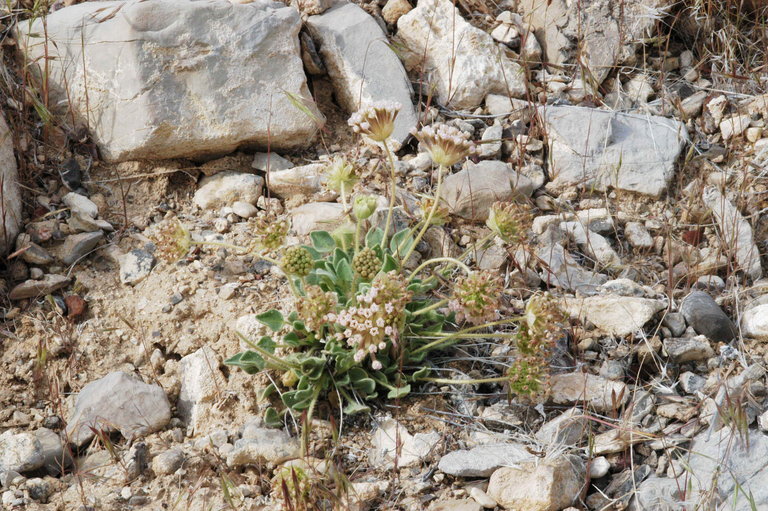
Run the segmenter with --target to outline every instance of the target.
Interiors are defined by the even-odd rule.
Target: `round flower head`
[[[398,103],[390,101],[378,101],[364,107],[355,113],[349,118],[348,123],[354,132],[367,136],[377,142],[383,142],[390,137],[394,129],[394,122],[402,106]]]
[[[487,227],[493,231],[502,241],[509,243],[518,243],[525,240],[526,228],[531,216],[524,205],[513,202],[506,203],[500,202],[496,202],[492,206],[489,212],[489,216],[486,222]]]
[[[286,219],[278,219],[276,220],[265,217],[260,217],[256,223],[256,231],[257,245],[262,248],[269,251],[274,251],[280,248],[284,243],[290,227],[290,222]]]
[[[437,125],[425,126],[420,132],[414,133],[415,136],[430,155],[431,159],[438,165],[442,167],[450,167],[463,159],[474,151],[474,144],[469,140],[469,135],[454,127],[443,124],[435,124]]]
[[[313,263],[312,257],[308,250],[301,246],[294,246],[287,248],[284,254],[281,263],[283,269],[287,274],[302,277],[307,276],[311,271]]]
[[[328,189],[340,193],[343,189],[350,190],[359,179],[355,172],[354,166],[348,162],[342,157],[335,157],[327,168],[327,173],[325,185]]]
[[[192,245],[192,240],[191,233],[177,220],[166,223],[161,229],[156,237],[155,241],[158,248],[158,254],[160,258],[170,262],[175,261],[185,256],[188,252]]]
[[[454,297],[449,304],[450,308],[455,311],[460,318],[474,324],[480,324],[496,319],[496,310],[500,308],[503,291],[503,283],[500,276],[485,272],[473,272],[465,277],[459,278],[455,284]]]

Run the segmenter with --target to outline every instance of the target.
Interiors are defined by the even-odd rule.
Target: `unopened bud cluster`
[[[373,279],[382,267],[382,263],[374,250],[368,247],[365,247],[356,254],[353,259],[353,268],[357,274],[361,276],[365,280],[369,280]]]
[[[288,274],[303,277],[309,274],[313,265],[313,261],[310,253],[306,248],[299,246],[294,246],[286,249],[283,255],[281,262],[282,269]]]
[[[256,237],[258,246],[262,249],[272,252],[277,250],[284,245],[290,226],[289,222],[284,219],[276,219],[262,217],[256,220]]]
[[[192,243],[191,233],[177,220],[173,220],[164,223],[155,237],[154,241],[157,248],[156,254],[159,258],[169,262],[173,262],[185,256],[191,247]]]
[[[525,205],[514,202],[496,202],[491,207],[486,224],[500,239],[508,243],[519,243],[525,241],[527,232],[527,227],[530,223],[531,219],[531,215],[528,209]]]
[[[326,292],[316,285],[308,285],[305,290],[305,295],[302,300],[296,300],[297,312],[308,330],[318,332],[325,323],[325,319],[328,314],[336,310],[337,302],[337,295],[333,292]]]

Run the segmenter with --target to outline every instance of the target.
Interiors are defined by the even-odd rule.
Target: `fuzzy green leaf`
[[[285,405],[295,411],[301,411],[307,409],[311,404],[313,396],[313,389],[305,389],[303,390],[295,390],[286,392],[282,394],[282,400]]]
[[[404,397],[409,394],[411,390],[410,385],[404,385],[404,386],[390,390],[386,396],[390,399],[396,399]]]
[[[377,227],[373,227],[375,228],[370,229],[366,235],[365,240],[366,246],[371,247],[379,246],[383,239],[383,230]]]
[[[312,241],[313,247],[319,252],[323,253],[327,253],[333,251],[336,247],[336,243],[331,234],[326,231],[314,231],[310,233],[310,238]]]
[[[258,315],[256,317],[257,320],[268,327],[274,332],[278,331],[282,328],[284,323],[284,319],[282,315],[279,311],[274,309]]]
[[[283,422],[284,411],[282,415],[276,411],[273,407],[269,407],[264,414],[264,424],[269,428],[280,428],[284,426]]]
[[[381,271],[385,273],[391,271],[395,270],[399,270],[399,264],[390,254],[386,254],[384,261],[383,266]]]
[[[249,350],[237,354],[230,358],[225,360],[224,364],[239,367],[249,374],[255,374],[263,370],[265,366],[265,361],[258,353]]]
[[[345,414],[349,415],[353,415],[359,413],[366,413],[370,412],[370,407],[358,402],[352,401],[348,401],[346,405],[343,410]]]
[[[414,240],[413,236],[411,235],[412,231],[409,227],[394,234],[390,242],[390,249],[392,253],[401,256],[408,252]]]

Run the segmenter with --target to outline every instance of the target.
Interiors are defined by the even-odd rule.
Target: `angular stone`
[[[530,197],[534,190],[533,184],[529,178],[516,172],[507,164],[500,161],[490,160],[477,163],[467,162],[466,168],[445,178],[441,197],[452,214],[474,221],[483,221],[488,218],[488,213],[492,204],[497,201],[508,201]]]
[[[35,243],[31,242],[31,236],[25,233],[20,233],[16,239],[16,251],[24,250],[20,257],[26,262],[33,265],[47,265],[52,263],[54,259],[47,251]]]
[[[13,138],[5,120],[4,115],[0,114],[0,216],[0,254],[5,254],[11,249],[14,239],[19,232],[22,219],[22,204],[19,186],[17,169],[13,146]]]
[[[719,127],[724,140],[728,140],[732,138],[740,135],[749,127],[751,119],[749,114],[740,114],[728,117],[721,121]]]
[[[398,102],[402,107],[395,121],[395,130],[391,137],[401,145],[418,122],[417,114],[412,102],[410,82],[400,60],[388,44],[387,37],[373,17],[353,3],[341,2],[320,16],[312,16],[307,19],[307,28],[319,46],[319,50],[328,73],[331,78],[337,99],[341,106],[351,113],[370,103],[383,100]]]
[[[665,352],[671,361],[678,363],[694,361],[706,360],[714,356],[714,352],[706,336],[701,335],[693,338],[671,338],[665,339],[663,344]]]
[[[572,408],[567,410],[553,419],[548,421],[542,425],[535,435],[536,440],[544,444],[569,446],[580,444],[590,431],[590,421],[580,408]]]
[[[62,197],[62,201],[73,213],[79,213],[84,214],[94,219],[98,217],[99,211],[98,206],[85,196],[72,192],[71,192]]]
[[[180,364],[181,387],[177,404],[179,415],[186,424],[192,425],[195,430],[215,398],[226,386],[225,380],[219,368],[220,358],[210,347],[205,346],[195,352],[182,358]]]
[[[266,172],[268,169],[270,172],[283,170],[291,168],[295,165],[292,162],[275,153],[255,153],[251,167]]]
[[[373,433],[372,446],[368,454],[368,459],[370,466],[378,468],[388,468],[393,466],[396,459],[398,467],[406,467],[417,465],[430,455],[441,437],[439,433],[434,432],[411,435],[406,428],[393,419],[384,419]]]
[[[705,336],[709,339],[716,342],[728,342],[738,336],[738,331],[735,325],[709,294],[701,291],[693,291],[683,300],[680,310],[688,324],[699,334]]]
[[[658,300],[627,296],[602,295],[583,298],[563,298],[564,309],[570,316],[583,322],[588,321],[609,335],[622,336],[629,334],[641,329],[657,313],[666,308],[665,304]]]
[[[197,190],[194,195],[193,200],[197,206],[203,209],[213,209],[231,205],[234,201],[243,201],[255,205],[262,192],[262,188],[265,180],[259,175],[229,171],[225,171],[202,179]]]
[[[157,385],[144,383],[134,374],[123,372],[113,372],[100,379],[87,384],[79,393],[75,402],[75,408],[70,415],[67,427],[67,434],[70,441],[79,446],[93,438],[94,434],[90,428],[108,432],[119,431],[127,440],[161,430],[170,421],[171,415],[170,405],[163,389]]]
[[[551,376],[551,399],[556,404],[577,404],[584,403],[588,409],[593,409],[599,412],[606,412],[612,410],[614,405],[618,408],[629,399],[629,391],[625,383],[608,380],[601,377],[586,373],[573,372],[575,373],[558,374]]]
[[[739,210],[715,187],[706,187],[702,195],[704,203],[711,211],[722,233],[723,243],[728,253],[732,253],[740,269],[755,281],[762,276],[762,270],[760,258],[760,252],[755,242],[751,225],[741,214]]]
[[[523,462],[514,467],[503,467],[494,472],[489,481],[487,493],[504,509],[523,509],[527,511],[555,511],[563,509],[577,501],[583,485],[586,470],[583,461],[575,455],[565,455],[550,459]]]
[[[266,463],[272,465],[276,465],[300,455],[300,446],[297,440],[281,430],[264,428],[251,428],[250,437],[240,439],[235,442],[234,449],[227,457],[227,466],[234,467],[252,464],[257,465]]]
[[[322,163],[314,163],[283,170],[270,172],[268,179],[268,185],[270,192],[279,198],[283,199],[287,199],[300,194],[310,197],[318,193],[323,191],[323,184],[326,180],[327,173],[326,172],[327,165]],[[325,197],[329,200],[335,199],[337,193],[326,190]]]
[[[497,444],[483,445],[467,450],[461,450],[453,451],[442,456],[438,465],[439,470],[447,474],[458,477],[488,477],[500,467],[514,465],[520,462],[532,459],[533,455],[527,450],[523,444],[508,443],[506,444]]]
[[[595,291],[596,288],[609,280],[606,275],[590,271],[584,268],[567,252],[560,242],[555,241],[549,237],[536,246],[535,252],[542,270],[540,274],[541,278],[548,285],[552,285],[573,291],[579,290],[585,292]]]
[[[30,63],[46,60],[52,105],[61,105],[65,113],[73,112],[79,122],[88,127],[102,154],[107,160],[158,159],[225,154],[244,144],[283,149],[307,146],[323,119],[310,97],[301,61],[298,34],[302,23],[296,9],[264,0],[245,4],[226,2],[180,2],[173,0],[132,0],[124,3],[88,2],[57,10],[42,20],[20,25],[22,49]],[[295,107],[287,93],[301,98],[313,118]]]
[[[26,432],[14,434],[10,429],[0,434],[0,472],[9,471],[14,471],[19,473],[32,471],[42,466],[44,462],[42,447],[39,440],[31,433]]]
[[[41,280],[27,280],[16,286],[10,291],[9,296],[10,300],[18,300],[46,295],[51,293],[68,285],[71,280],[63,275],[51,274],[45,274]]]
[[[460,109],[470,109],[479,105],[489,93],[504,94],[521,98],[526,91],[523,68],[508,58],[500,47],[489,34],[469,24],[450,0],[419,0],[417,7],[399,19],[397,36],[403,43],[406,49],[404,56],[408,70],[419,69],[435,88],[437,100],[440,104]]]
[[[292,227],[297,235],[306,235],[315,230],[322,230],[331,231],[343,223],[345,216],[343,204],[333,203],[321,203],[308,203],[296,208],[291,212],[292,218]]]
[[[624,232],[629,244],[636,249],[649,249],[653,247],[653,239],[648,231],[642,223],[636,222],[627,222]]]
[[[617,267],[621,265],[621,259],[606,238],[594,232],[587,230],[580,222],[564,222],[560,224],[560,228],[572,238],[586,254],[593,258],[601,265],[608,268]]]
[[[744,336],[764,341],[768,341],[768,304],[761,304],[744,312],[741,320],[742,332]]]
[[[96,232],[84,233],[76,234],[68,236],[63,245],[58,248],[59,259],[66,265],[72,265],[79,261],[89,254],[105,236],[101,230]]]
[[[540,108],[549,139],[551,158],[550,174],[553,178],[553,186],[560,188],[576,186],[600,190],[610,187],[658,197],[665,191],[673,178],[676,161],[687,140],[687,132],[684,125],[678,121],[661,117],[623,113],[582,107],[561,106]]]
[[[135,285],[145,279],[152,270],[155,260],[153,255],[145,250],[135,249],[122,256],[119,260],[120,266],[120,279],[123,284]]]

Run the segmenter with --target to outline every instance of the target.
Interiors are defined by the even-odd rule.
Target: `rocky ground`
[[[50,6],[13,1],[2,7],[4,120],[0,118],[0,177],[3,261],[0,347],[0,509],[112,510],[135,509],[381,509],[462,511],[490,509],[529,511],[591,510],[768,509],[768,398],[765,369],[768,358],[768,282],[763,276],[768,245],[768,146],[764,19],[760,2],[506,0],[500,3],[390,0],[357,4],[330,0],[296,0],[290,5],[260,1],[135,0],[105,3],[58,0]],[[421,385],[404,400],[375,402],[372,413],[341,417],[332,401],[322,403],[312,424],[309,455],[300,456],[299,416],[288,416],[282,428],[271,428],[260,418],[269,404],[260,394],[279,374],[249,375],[222,362],[244,348],[238,333],[257,339],[264,331],[254,315],[273,308],[288,311],[291,298],[279,268],[226,247],[196,248],[177,262],[162,258],[168,227],[179,219],[198,241],[249,245],[259,224],[290,217],[295,242],[345,221],[342,199],[324,185],[329,160],[340,155],[354,162],[361,179],[355,190],[382,196],[375,223],[386,216],[387,165],[381,148],[352,135],[346,120],[363,102],[393,100],[403,105],[394,130],[400,225],[420,218],[419,202],[434,193],[432,162],[408,133],[436,121],[456,126],[478,143],[477,153],[451,170],[442,193],[448,223],[431,227],[418,250],[421,256],[458,255],[489,232],[484,222],[494,201],[519,201],[531,206],[527,242],[468,251],[467,260],[504,276],[508,310],[521,311],[535,290],[550,290],[570,319],[570,329],[553,361],[549,393],[533,401],[509,394],[505,384]],[[470,339],[428,361],[443,378],[497,377],[516,355],[510,341],[488,330],[486,339]],[[293,465],[317,477],[301,499],[285,498],[280,477]]]

